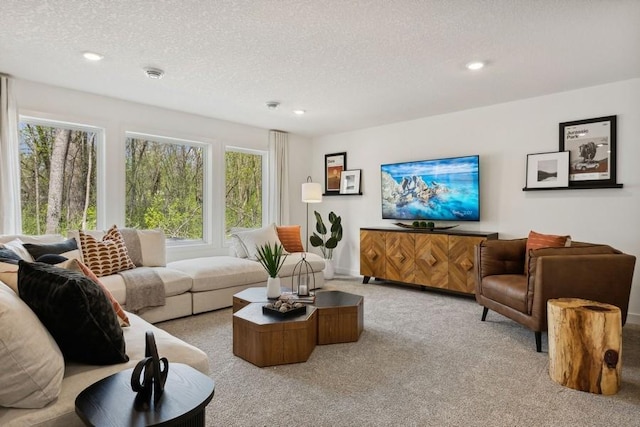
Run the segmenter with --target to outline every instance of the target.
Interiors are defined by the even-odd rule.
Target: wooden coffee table
[[[250,303],[233,314],[233,354],[261,367],[302,362],[308,360],[316,345],[317,339],[317,309],[312,306],[307,306],[304,314],[283,318],[272,315],[265,315],[262,311],[263,303]]]
[[[358,341],[364,325],[363,306],[363,297],[340,291],[317,291],[315,304],[307,306],[306,316],[300,316],[284,319],[280,319],[262,313],[262,306],[269,301],[266,297],[266,287],[258,287],[245,289],[233,296],[233,348],[234,354],[258,366],[268,366],[281,364],[303,362],[307,360],[316,344],[332,344]],[[309,339],[314,338],[313,344]]]
[[[358,341],[359,337],[363,330],[364,323],[363,308],[363,296],[352,294],[340,291],[320,291],[316,293],[316,300],[314,304],[318,311],[318,345],[352,342]]]

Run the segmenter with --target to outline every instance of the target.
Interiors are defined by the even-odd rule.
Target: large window
[[[22,232],[26,234],[60,233],[66,234],[67,230],[82,228],[96,228],[97,211],[96,206],[96,145],[102,136],[102,130],[91,127],[22,117],[19,127],[20,131],[20,168]]]
[[[225,154],[225,177],[226,187],[225,196],[226,202],[225,225],[226,236],[232,227],[239,227],[256,228],[262,226],[265,213],[265,197],[267,193],[264,188],[266,184],[265,171],[266,152],[229,148]]]
[[[136,134],[127,134],[126,143],[126,226],[144,229],[155,228],[162,228],[169,240],[202,240],[204,236],[203,202],[204,196],[204,164],[205,150],[204,146],[194,142]]]

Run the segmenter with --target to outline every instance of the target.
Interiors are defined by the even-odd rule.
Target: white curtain
[[[19,153],[18,130],[18,114],[12,94],[12,81],[8,76],[0,75],[0,234],[11,234],[19,232],[21,220],[19,206],[20,195],[19,180]]]
[[[270,185],[269,192],[269,214],[270,222],[274,222],[279,225],[289,225],[289,188],[288,183],[289,179],[288,164],[288,134],[284,132],[272,130],[269,133],[269,178]]]

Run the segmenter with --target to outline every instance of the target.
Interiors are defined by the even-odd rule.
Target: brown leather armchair
[[[541,332],[547,330],[547,301],[554,298],[571,297],[582,298],[617,305],[621,310],[623,326],[626,321],[631,285],[636,258],[605,245],[575,242],[569,247],[535,249],[526,254],[526,238],[514,240],[487,240],[475,247],[476,301],[484,307],[481,321],[485,321],[489,309],[501,314],[535,331],[536,351],[541,352]],[[527,264],[528,272],[524,270]]]

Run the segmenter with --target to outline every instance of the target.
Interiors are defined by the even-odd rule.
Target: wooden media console
[[[368,283],[371,277],[379,279],[426,287],[431,287],[466,294],[475,294],[474,263],[474,246],[485,240],[498,238],[498,233],[492,232],[441,230],[402,229],[378,227],[360,228],[360,274],[364,276],[363,283]]]

